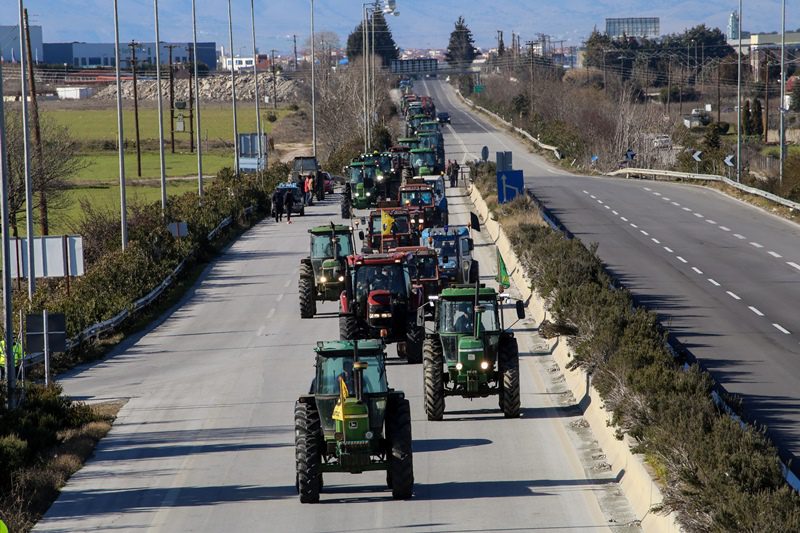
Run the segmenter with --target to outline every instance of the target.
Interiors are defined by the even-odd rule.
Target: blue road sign
[[[517,196],[523,194],[524,188],[523,170],[508,170],[497,173],[497,179],[498,201],[501,204],[512,201]]]

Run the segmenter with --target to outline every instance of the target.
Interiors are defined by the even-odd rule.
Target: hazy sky
[[[605,17],[656,16],[661,18],[662,33],[676,32],[699,23],[726,29],[728,14],[739,5],[735,0],[671,0],[657,2],[641,0],[495,0],[491,2],[470,0],[396,0],[400,16],[388,18],[395,39],[402,48],[445,47],[454,22],[459,14],[464,16],[479,46],[489,47],[495,44],[496,29],[504,29],[506,44],[510,43],[512,30],[522,35],[523,40],[535,39],[537,33],[549,33],[554,40],[564,39],[574,44],[581,42],[596,27],[603,30]],[[26,4],[34,24],[42,24],[45,42],[72,41],[113,41],[113,0],[28,0]],[[291,35],[298,34],[298,43],[302,43],[310,33],[310,0],[254,0],[257,19],[256,29],[258,46],[263,51],[273,48],[289,52]],[[361,18],[362,3],[357,0],[315,0],[316,29],[333,31],[339,34],[343,42]],[[153,2],[148,0],[119,0],[122,39],[153,40]],[[197,0],[199,40],[212,40],[227,46],[227,0]],[[191,37],[190,0],[160,0],[161,28],[162,40],[186,41]],[[777,31],[780,25],[780,0],[745,1],[743,28],[749,31]],[[234,48],[250,47],[250,0],[232,0],[234,13]],[[0,25],[16,24],[16,2],[7,0],[0,14]],[[787,11],[787,29],[800,28],[800,9]]]

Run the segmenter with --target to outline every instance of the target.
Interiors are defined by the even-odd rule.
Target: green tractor
[[[518,345],[513,333],[504,327],[500,305],[508,299],[493,289],[476,285],[460,285],[442,290],[439,296],[430,298],[434,308],[434,332],[426,336],[423,347],[424,399],[426,414],[429,420],[441,420],[445,411],[445,396],[459,396],[467,398],[487,397],[493,395],[499,395],[499,405],[506,418],[517,418],[520,413],[520,394]],[[519,319],[524,318],[523,301],[516,301],[516,311]]]
[[[329,226],[318,226],[308,230],[311,237],[310,244],[310,255],[301,260],[300,275],[298,285],[301,318],[313,318],[316,313],[316,301],[337,301],[344,287],[344,277],[346,273],[346,257],[354,253],[352,229],[348,226],[336,225],[331,222]]]
[[[413,492],[413,463],[410,406],[403,392],[390,389],[387,383],[384,344],[379,340],[361,340],[357,341],[319,341],[316,347],[316,375],[309,394],[300,397],[295,406],[296,487],[302,503],[318,503],[323,485],[323,475],[330,472],[361,473],[366,471],[387,470],[387,483],[394,499],[410,499]]]
[[[435,151],[430,148],[415,148],[410,150],[410,161],[414,176],[434,175],[437,167],[437,156]]]
[[[352,209],[363,209],[376,206],[379,198],[379,181],[384,180],[380,169],[376,161],[364,161],[354,160],[345,170],[348,178],[341,200],[341,217],[350,219]]]

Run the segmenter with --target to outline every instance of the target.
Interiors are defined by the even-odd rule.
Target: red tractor
[[[438,226],[444,225],[440,210],[437,209],[436,200],[432,186],[421,181],[408,182],[400,187],[399,196],[400,206],[408,208],[411,212],[416,214],[413,218],[417,225],[422,225],[423,229]]]
[[[417,211],[412,212],[404,208],[393,207],[391,208],[380,208],[371,212],[366,235],[363,230],[359,231],[359,237],[362,241],[362,253],[368,253],[373,252],[384,253],[395,247],[413,245],[419,242],[418,220],[422,218]]]
[[[423,298],[422,289],[413,286],[407,254],[399,253],[389,254],[355,255],[347,257],[347,270],[345,276],[345,287],[340,296],[339,327],[341,340],[372,339],[382,339],[387,343],[398,343],[398,356],[406,358],[408,363],[422,363],[422,347],[425,335]]]
[[[413,285],[421,289],[423,294],[423,301],[427,302],[429,297],[438,295],[441,291],[446,286],[445,281],[440,275],[438,266],[439,264],[438,255],[435,249],[424,246],[408,246],[404,247],[399,247],[389,251],[393,253],[397,252],[406,254],[409,265],[409,270]],[[432,315],[433,307],[426,306]]]

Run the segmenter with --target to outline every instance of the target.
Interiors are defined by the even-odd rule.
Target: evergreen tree
[[[759,99],[756,99],[753,104],[751,111],[750,118],[751,125],[750,126],[750,134],[755,135],[761,135],[763,132],[763,114],[762,105]]]
[[[741,111],[741,126],[743,135],[748,135],[752,134],[751,127],[752,128],[750,103],[748,99],[744,104],[743,108]]]
[[[374,26],[374,53],[380,57],[384,67],[389,67],[392,60],[398,59],[399,55],[398,49],[382,11],[376,10],[371,16],[366,25],[368,43],[371,47],[373,43],[373,36],[372,32]],[[348,37],[347,42],[347,57],[351,61],[363,55],[363,20],[353,31]]]
[[[500,34],[499,38],[498,51],[497,53],[498,57],[502,58],[504,56],[505,52],[505,46],[502,34]]]
[[[455,28],[451,34],[446,55],[446,60],[450,66],[458,67],[461,66],[469,66],[479,53],[475,49],[473,36],[471,31],[465,23],[463,16],[460,16],[455,23]]]
[[[796,78],[793,81],[793,86],[791,92],[790,106],[790,110],[796,112],[800,111],[800,79]]]

